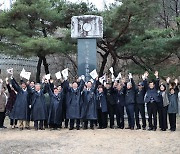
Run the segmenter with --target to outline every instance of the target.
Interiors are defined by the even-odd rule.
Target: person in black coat
[[[50,97],[50,105],[49,109],[48,124],[52,126],[51,127],[55,130],[61,125],[62,121],[62,108],[64,93],[62,89],[58,89],[57,87],[53,88],[53,92],[52,89],[50,87],[49,83],[47,86],[49,95]]]
[[[104,86],[100,85],[98,87],[96,99],[97,103],[97,109],[98,119],[99,129],[102,129],[107,128],[107,105],[106,98],[103,91],[103,87]]]
[[[125,88],[124,84],[120,83],[118,83],[116,88],[115,90],[115,94],[116,110],[116,116],[117,124],[118,128],[123,129],[124,127],[124,114],[125,98]]]
[[[106,97],[108,112],[108,113],[110,120],[110,128],[113,129],[114,129],[114,116],[116,112],[116,104],[115,99],[114,95],[115,97],[115,92],[113,86],[114,82],[110,83],[105,83],[104,93]]]
[[[150,81],[149,84],[150,85],[145,84],[146,92],[144,100],[145,100],[145,103],[147,103],[147,107],[148,115],[149,129],[147,130],[152,130],[156,131],[157,127],[157,107],[159,102],[160,104],[160,99],[158,91],[159,85],[155,84],[154,81]],[[152,120],[153,118],[153,122],[152,124]]]
[[[45,97],[44,95],[46,91],[44,86],[41,90],[41,84],[37,83],[35,84],[35,88],[34,90],[29,87],[27,88],[30,88],[32,95],[31,113],[31,120],[34,121],[34,129],[36,130],[41,129],[39,130],[44,130],[44,126],[43,124],[44,120],[47,120],[47,112],[45,102]]]
[[[6,86],[8,90],[9,94],[9,95],[6,107],[6,114],[10,117],[10,115],[14,106],[16,99],[16,93],[13,87],[11,86],[10,85],[8,81],[8,78],[6,78]],[[15,119],[15,120],[10,118],[10,123],[12,129],[17,128],[17,119]]]
[[[144,87],[144,83],[142,82],[141,81],[138,85],[138,86],[136,90],[136,94],[135,92],[136,96],[135,107],[135,116],[137,129],[141,129],[139,114],[139,113],[141,114],[142,122],[142,127],[144,131],[146,128],[146,123],[145,110],[145,106],[144,97],[146,92]],[[146,82],[146,80],[143,81]]]
[[[79,87],[77,82],[73,82],[72,85],[72,87],[69,86],[69,82],[68,81],[64,81],[63,86],[64,86],[63,89],[65,89],[66,95],[65,93],[66,97],[66,118],[69,119],[70,119],[70,126],[69,130],[73,130],[74,128],[74,123],[76,119],[76,129],[79,130],[80,128],[81,109],[82,98],[81,94],[83,90],[84,86],[85,83],[83,79],[81,79],[80,82]]]
[[[90,128],[93,129],[94,129],[94,123],[96,119],[97,121],[97,111],[96,96],[97,82],[95,82],[99,79],[97,77],[93,84],[91,81],[88,81],[86,85],[88,87],[84,89],[82,93],[82,100],[81,113],[81,117],[84,121],[84,129],[87,129],[88,127],[88,121],[90,121]]]
[[[128,118],[128,127],[125,129],[129,129],[133,130],[134,128],[135,123],[134,120],[134,115],[135,99],[135,85],[134,81],[132,77],[132,75],[130,72],[129,76],[130,82],[127,83],[125,95],[125,102],[126,110]]]
[[[12,78],[11,81],[12,86],[15,90],[17,92],[16,99],[14,106],[11,113],[10,118],[15,120],[19,120],[20,125],[19,126],[20,130],[23,130],[24,128],[24,121],[25,123],[25,128],[29,129],[28,121],[30,120],[30,114],[29,109],[30,111],[29,106],[30,105],[29,96],[30,92],[25,82],[21,81],[21,85],[20,87],[14,78]]]

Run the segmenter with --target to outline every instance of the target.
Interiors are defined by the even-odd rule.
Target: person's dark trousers
[[[73,129],[74,127],[75,119],[70,119],[70,129]],[[80,119],[76,119],[76,128],[80,128]]]
[[[164,107],[158,108],[159,119],[159,123],[161,130],[165,131],[168,127],[167,124],[167,114],[168,106]]]
[[[134,129],[135,122],[134,117],[134,104],[129,104],[126,106],[126,110],[128,118],[128,124],[131,129]]]
[[[114,125],[114,119],[115,109],[115,105],[108,104],[108,113],[110,120],[110,127],[111,129]]]
[[[176,129],[176,113],[170,113],[168,114],[169,116],[170,130],[173,131],[177,130]]]
[[[162,105],[159,103],[157,103],[157,107],[158,117],[159,124],[159,128],[163,129],[163,105]]]
[[[102,112],[102,110],[100,109],[98,109],[98,120],[99,128],[107,128],[107,122],[106,117],[107,119],[106,112]]]
[[[145,105],[143,104],[135,104],[135,114],[136,124],[137,128],[141,129],[139,128],[141,128],[139,117],[139,113],[140,113],[142,120],[142,127],[145,128],[146,128],[146,124],[145,109]]]
[[[43,129],[43,120],[39,120],[41,121],[34,121],[34,128],[37,129]]]
[[[0,127],[3,127],[4,125],[5,113],[6,112],[0,112]]]
[[[90,128],[94,128],[94,120],[85,120],[84,123],[84,128],[87,129],[88,127],[88,121],[90,121]]]
[[[15,119],[10,119],[10,124],[11,126],[16,125],[17,125],[17,120],[16,119],[14,120]]]
[[[149,116],[148,120],[149,124],[149,129],[157,129],[157,106],[156,102],[149,102],[150,103],[147,103],[148,118]],[[153,125],[152,122],[152,118],[153,120]]]
[[[162,113],[163,117],[163,129],[167,130],[166,129],[168,128],[167,117],[168,106],[164,106],[166,107],[163,107],[163,115]]]
[[[44,120],[44,128],[48,128],[48,121],[46,120]],[[50,127],[52,127],[51,125]]]
[[[116,119],[118,127],[122,129],[124,128],[124,106],[122,106],[118,104],[116,106]]]
[[[65,119],[65,128],[68,128],[69,120],[70,119]]]

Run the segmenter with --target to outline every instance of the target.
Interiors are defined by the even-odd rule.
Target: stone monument
[[[97,60],[96,56],[97,50],[96,51],[97,45],[97,39],[103,38],[103,18],[99,16],[89,15],[85,15],[81,16],[73,16],[71,20],[71,36],[72,38],[76,38],[78,41],[78,76],[85,75],[87,81],[91,78],[89,74],[92,71],[97,68]]]

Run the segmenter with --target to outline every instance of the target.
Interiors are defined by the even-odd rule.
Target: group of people
[[[54,130],[64,127],[70,130],[77,129],[78,131],[81,127],[84,129],[92,129],[96,126],[100,129],[104,129],[108,127],[115,129],[115,116],[116,118],[117,128],[124,129],[125,127],[125,112],[126,110],[128,121],[128,126],[125,128],[133,130],[135,129],[152,130],[156,131],[158,127],[163,131],[165,131],[169,128],[172,132],[176,130],[176,115],[178,112],[178,103],[179,99],[178,96],[179,90],[178,88],[179,84],[177,78],[172,82],[169,77],[166,79],[166,83],[160,83],[158,72],[156,70],[155,74],[156,80],[148,81],[149,72],[145,72],[142,76],[142,81],[136,85],[130,72],[127,79],[120,77],[115,79],[113,78],[100,82],[98,76],[96,79],[85,82],[85,77],[82,76],[72,83],[69,83],[67,78],[59,80],[59,85],[55,85],[52,79],[48,80],[43,78],[42,83],[36,83],[33,81],[26,81],[21,80],[19,85],[14,78],[6,79],[4,85],[2,79],[0,79],[0,128],[5,128],[4,123],[5,116],[9,116],[10,120],[11,129],[18,128],[21,130],[26,129],[30,129],[30,122],[33,121],[35,130],[43,130],[47,128]],[[148,120],[148,127],[145,113],[145,109],[147,106]],[[18,122],[20,126],[16,126]]]

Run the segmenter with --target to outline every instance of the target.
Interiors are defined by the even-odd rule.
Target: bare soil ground
[[[165,132],[158,130],[156,132],[152,131],[136,130],[132,131],[132,130],[109,129],[101,130],[97,129],[93,130],[75,130],[69,131],[68,129],[64,129],[52,131],[48,129],[43,131],[27,130],[20,131],[19,129],[13,130],[9,128],[0,130],[0,154],[55,154],[64,153],[83,154],[90,153],[97,154],[101,153],[106,154],[118,154],[122,153],[131,154],[176,154],[180,154],[180,118],[178,117],[177,123],[178,123],[176,132],[170,132],[169,130]],[[9,126],[9,122],[6,118],[6,126]]]

